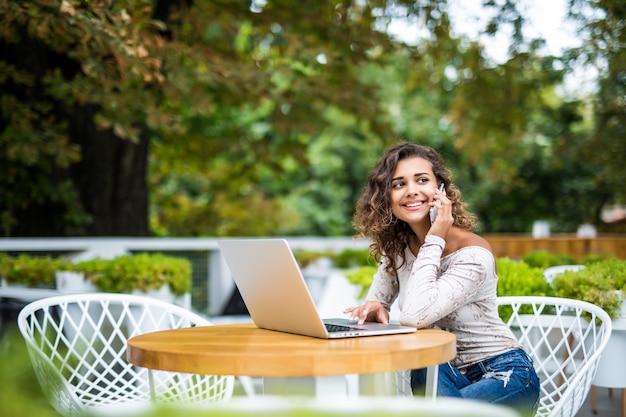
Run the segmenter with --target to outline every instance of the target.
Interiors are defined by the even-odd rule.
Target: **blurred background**
[[[0,237],[10,239],[57,237],[217,238],[226,236],[351,237],[353,209],[372,167],[387,147],[403,140],[430,145],[444,156],[456,182],[480,220],[479,231],[496,243],[499,235],[623,236],[626,231],[626,52],[626,6],[622,0],[475,0],[459,2],[444,0],[36,0],[22,1],[0,0]],[[11,328],[0,345],[5,360],[0,360],[0,403],[3,415],[53,415],[41,396],[22,346],[9,343]]]
[[[198,237],[209,236],[351,236],[354,205],[369,172],[385,148],[403,139],[432,146],[444,155],[462,192],[480,219],[481,233],[530,233],[536,220],[547,222],[552,233],[576,233],[581,224],[591,224],[600,233],[624,233],[626,131],[624,27],[625,8],[622,1],[557,0],[511,0],[458,2],[393,0],[355,1],[221,0],[35,1],[24,2],[1,0],[0,52],[0,232],[3,237],[120,236]]]

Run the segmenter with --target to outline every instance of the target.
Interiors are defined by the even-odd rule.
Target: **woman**
[[[515,407],[522,415],[533,416],[539,399],[539,382],[532,363],[512,333],[498,316],[496,301],[497,279],[495,260],[487,241],[472,232],[476,222],[475,217],[467,211],[459,190],[451,181],[451,176],[442,159],[432,148],[409,143],[403,143],[387,150],[370,175],[364,192],[357,204],[354,225],[361,235],[371,238],[370,251],[379,262],[379,267],[363,305],[344,310],[355,320],[388,323],[389,309],[397,297],[400,311],[400,323],[418,328],[436,327],[455,333],[457,340],[457,357],[451,362],[439,366],[438,395],[468,398]],[[425,385],[425,370],[413,370],[411,374],[411,384],[415,392]],[[436,209],[436,216],[431,223],[430,209]]]

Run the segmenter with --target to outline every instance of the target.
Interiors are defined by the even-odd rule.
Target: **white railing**
[[[144,251],[157,251],[166,253],[172,251],[208,252],[207,267],[208,315],[219,315],[223,309],[234,289],[234,284],[224,260],[219,251],[217,238],[144,238],[122,237],[76,238],[6,238],[0,239],[0,252],[19,253],[46,252],[61,252],[75,260],[83,260],[97,258],[109,259],[119,256]],[[369,241],[365,239],[355,239],[348,237],[331,238],[315,237],[287,237],[288,241],[293,250],[313,250],[317,251],[330,250],[337,252],[347,248],[361,249],[369,246]]]

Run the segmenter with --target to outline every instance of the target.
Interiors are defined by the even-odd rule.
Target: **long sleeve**
[[[383,306],[389,310],[391,306],[398,296],[399,286],[397,276],[388,274],[385,270],[387,262],[383,259],[379,266],[366,296],[366,301],[373,300],[379,301]]]
[[[401,324],[422,328],[435,326],[454,333],[457,339],[457,356],[453,362],[457,367],[473,363],[503,352],[521,347],[511,332],[499,317],[496,303],[497,289],[497,278],[494,257],[489,250],[476,246],[464,247],[442,258],[445,241],[435,236],[427,236],[417,256],[413,255],[407,247],[406,254],[407,263],[393,275],[386,272],[384,263],[379,267],[367,296],[366,300],[378,300],[388,309],[397,298]]]
[[[449,263],[442,267],[441,262],[441,256],[445,242],[442,238],[434,236],[427,236],[410,271],[408,278],[404,284],[400,320],[402,324],[414,326],[420,328],[427,327],[447,316],[460,307],[473,301],[479,289],[485,281],[486,273],[483,258],[469,253],[464,257],[457,257],[454,263]]]

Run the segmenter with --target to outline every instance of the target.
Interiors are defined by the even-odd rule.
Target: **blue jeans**
[[[513,350],[461,369],[456,368],[447,362],[439,366],[437,391],[437,396],[444,396],[466,398],[512,407],[518,411],[521,416],[534,416],[538,406],[540,387],[539,379],[534,369],[532,361],[523,350]],[[415,394],[421,394],[424,390],[426,379],[426,369],[418,369],[411,371],[411,386]]]

